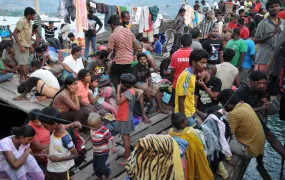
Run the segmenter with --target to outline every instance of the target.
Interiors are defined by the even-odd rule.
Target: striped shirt
[[[42,23],[41,18],[39,14],[36,14],[35,17],[34,24],[37,24],[38,26],[38,34],[41,39],[42,37]]]
[[[137,41],[134,35],[129,29],[125,28],[122,26],[118,26],[118,28],[117,26],[111,35],[110,35],[108,43],[108,48],[113,50],[115,54],[115,56],[114,60],[116,63],[117,64],[131,64],[133,61],[133,42]]]
[[[246,103],[240,103],[235,106],[235,108],[229,114],[228,122],[231,129],[232,134],[236,135],[236,139],[247,147],[250,154],[256,157],[261,154],[264,154],[265,136],[263,128],[261,123],[258,117],[250,105]]]
[[[109,151],[108,143],[113,139],[113,137],[108,129],[104,126],[103,126],[98,130],[92,130],[90,131],[91,135],[92,142],[93,146],[93,152],[100,155],[108,153]]]
[[[45,25],[41,26],[44,28],[45,32],[45,36],[46,40],[48,38],[54,38],[55,35],[55,31],[59,28],[55,27],[51,29],[49,29],[49,27]]]
[[[212,20],[210,21],[209,21],[206,19],[205,19],[201,22],[200,23],[197,28],[199,28],[201,31],[202,35],[201,39],[205,39],[205,38],[204,36],[210,32],[212,28],[216,26],[216,22]]]

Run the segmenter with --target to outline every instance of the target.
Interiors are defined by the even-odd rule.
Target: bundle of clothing
[[[160,180],[179,180],[184,179],[184,175],[180,156],[180,152],[179,147],[177,143],[171,136],[165,135],[148,135],[144,138],[139,139],[137,144],[135,148],[127,162],[125,167],[128,175],[130,179],[142,180],[145,179],[156,179],[159,177]]]

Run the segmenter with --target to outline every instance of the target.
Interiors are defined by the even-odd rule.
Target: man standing
[[[235,14],[234,17],[234,19],[230,22],[229,23],[229,28],[232,29],[239,27],[238,26],[238,22],[239,16]]]
[[[198,49],[202,50],[203,48],[202,49],[202,44],[199,42],[201,34],[200,30],[198,28],[194,28],[191,30],[192,38],[192,43],[191,47],[194,51],[194,49]]]
[[[113,51],[115,58],[114,56],[114,61],[111,66],[110,74],[110,78],[116,89],[118,84],[119,86],[120,80],[120,76],[125,73],[127,73],[130,71],[131,63],[133,62],[133,58],[137,59],[136,58],[136,51],[137,53],[135,42],[136,44],[136,39],[133,33],[128,29],[120,25],[120,21],[118,16],[114,15],[112,15],[107,22],[110,26],[113,31],[109,38],[107,49],[108,47],[108,52],[112,52]]]
[[[235,28],[233,31],[232,38],[230,41],[228,41],[226,48],[230,48],[235,50],[235,55],[231,63],[235,66],[240,70],[242,64],[244,60],[245,54],[247,51],[247,46],[244,40],[240,38],[240,30],[239,28]]]
[[[122,25],[125,29],[126,28],[130,29],[131,28],[130,21],[130,16],[128,11],[124,11],[122,12],[121,13],[121,17]]]
[[[50,21],[48,26],[44,24],[42,24],[43,29],[44,27],[45,33],[45,39],[56,49],[62,49],[60,42],[56,37],[55,39],[55,31],[59,29],[56,27],[54,27],[54,22],[52,21]]]
[[[98,32],[102,29],[103,25],[101,21],[97,16],[93,15],[93,12],[90,7],[87,18],[88,18],[88,31],[84,30],[85,32],[85,48],[84,55],[85,59],[87,59],[89,54],[90,47],[90,43],[91,41],[93,51],[96,52],[97,50],[96,36]],[[97,31],[97,25],[99,25],[99,29]]]
[[[216,23],[213,19],[214,14],[213,11],[209,11],[205,14],[206,16],[206,18],[202,21],[200,23],[197,27],[198,28],[201,30],[202,35],[201,40],[204,40],[206,39],[211,35],[209,34],[212,28],[215,27]]]
[[[274,50],[275,49],[277,44],[277,40],[280,39],[284,30],[284,25],[285,21],[284,20],[279,18],[278,14],[280,10],[280,2],[278,1],[272,0],[268,0],[266,4],[266,8],[269,12],[269,16],[265,19],[261,21],[258,25],[255,35],[255,42],[256,44],[260,44],[259,50],[256,55],[256,62],[255,69],[258,70],[266,71],[268,62],[271,58]]]
[[[250,35],[249,29],[245,26],[244,21],[243,17],[242,19],[241,17],[238,21],[238,25],[240,29],[240,39],[241,37],[244,41],[245,40],[249,38],[249,33]]]
[[[32,46],[32,31],[31,20],[34,20],[35,16],[36,13],[34,9],[30,7],[27,7],[24,12],[24,17],[19,20],[16,25],[16,27],[13,33],[16,42],[15,45],[14,49],[15,53],[15,57],[17,61],[20,66],[20,82],[21,82],[27,79],[27,67],[29,60],[29,51],[33,51]]]
[[[208,63],[214,65],[219,64],[223,62],[222,56],[223,52],[223,45],[222,41],[218,39],[219,33],[218,27],[213,27],[211,31],[211,35],[210,38],[204,41],[203,40],[202,46],[209,45],[212,47],[212,52],[210,54],[208,61]]]
[[[174,45],[176,45],[180,47],[181,43],[180,45],[180,39],[184,32],[185,20],[184,15],[185,17],[186,10],[184,8],[180,8],[178,13],[175,19],[174,25],[173,26],[174,31],[175,29]]]
[[[242,82],[248,79],[249,71],[253,68],[255,60],[256,48],[256,46],[254,42],[251,38],[248,38],[248,39],[244,41],[246,42],[248,49],[245,56],[244,61],[242,64],[241,70],[240,73],[241,80]]]
[[[223,43],[223,47],[226,47],[227,43],[231,38],[231,32],[229,30],[229,24],[227,23],[226,22],[223,26],[223,31],[221,35],[220,34],[219,38]]]

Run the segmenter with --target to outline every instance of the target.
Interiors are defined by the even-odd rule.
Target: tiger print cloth
[[[128,160],[125,167],[127,171],[128,176],[133,180],[183,180],[184,178],[182,163],[180,156],[180,151],[178,145],[174,139],[170,136],[166,135],[147,135],[145,138],[141,138],[136,145],[134,150]]]

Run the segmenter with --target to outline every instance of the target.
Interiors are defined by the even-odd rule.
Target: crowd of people
[[[52,21],[48,25],[42,25],[45,31],[45,40],[39,36],[36,23],[32,25],[36,12],[31,7],[25,8],[24,17],[18,21],[16,28],[9,39],[5,40],[3,55],[0,64],[0,81],[11,79],[14,73],[20,73],[20,85],[16,88],[20,95],[14,98],[15,101],[24,100],[36,89],[35,95],[40,102],[48,98],[52,99],[50,106],[41,110],[33,109],[29,115],[30,123],[11,130],[12,135],[0,140],[0,179],[69,179],[69,172],[72,167],[81,163],[85,159],[84,145],[91,140],[93,147],[93,169],[99,179],[108,178],[112,171],[106,164],[110,150],[116,154],[116,143],[112,133],[120,133],[125,151],[117,156],[124,158],[120,164],[126,167],[128,176],[132,179],[143,178],[145,173],[151,178],[159,179],[151,167],[159,168],[160,175],[169,179],[214,179],[214,175],[218,174],[224,179],[230,179],[223,162],[233,165],[231,158],[233,153],[247,160],[256,158],[258,171],[263,179],[271,179],[263,164],[264,147],[266,139],[281,157],[285,159],[285,150],[281,143],[266,125],[268,116],[277,114],[282,107],[284,87],[284,59],[285,21],[279,17],[281,3],[277,0],[268,0],[265,5],[267,16],[259,1],[239,0],[215,3],[211,6],[203,0],[195,2],[194,10],[206,16],[196,27],[185,27],[186,9],[181,8],[174,22],[175,38],[168,57],[158,66],[155,56],[162,54],[161,36],[153,34],[153,44],[148,38],[134,35],[128,26],[130,18],[128,12],[122,12],[120,17],[113,15],[106,21],[112,30],[105,49],[98,51],[96,45],[96,34],[102,29],[102,23],[89,8],[88,18],[95,21],[85,33],[85,49],[84,54],[74,34],[70,33],[68,25],[61,25],[61,41],[54,37],[55,28]],[[169,136],[157,135],[149,135],[139,140],[133,152],[131,152],[130,134],[135,130],[134,118],[140,119],[142,123],[151,123],[150,113],[153,108],[158,112],[171,115],[172,128],[168,131]],[[47,51],[46,41],[56,49],[71,48],[71,54],[58,62],[53,62]],[[46,66],[56,63],[62,67],[60,76]],[[106,121],[116,121],[114,130],[109,130],[105,125]],[[164,161],[157,160],[160,152],[165,154]],[[91,41],[94,53],[89,55]],[[87,138],[82,138],[81,133],[88,134]],[[280,118],[285,117],[280,110]]]

